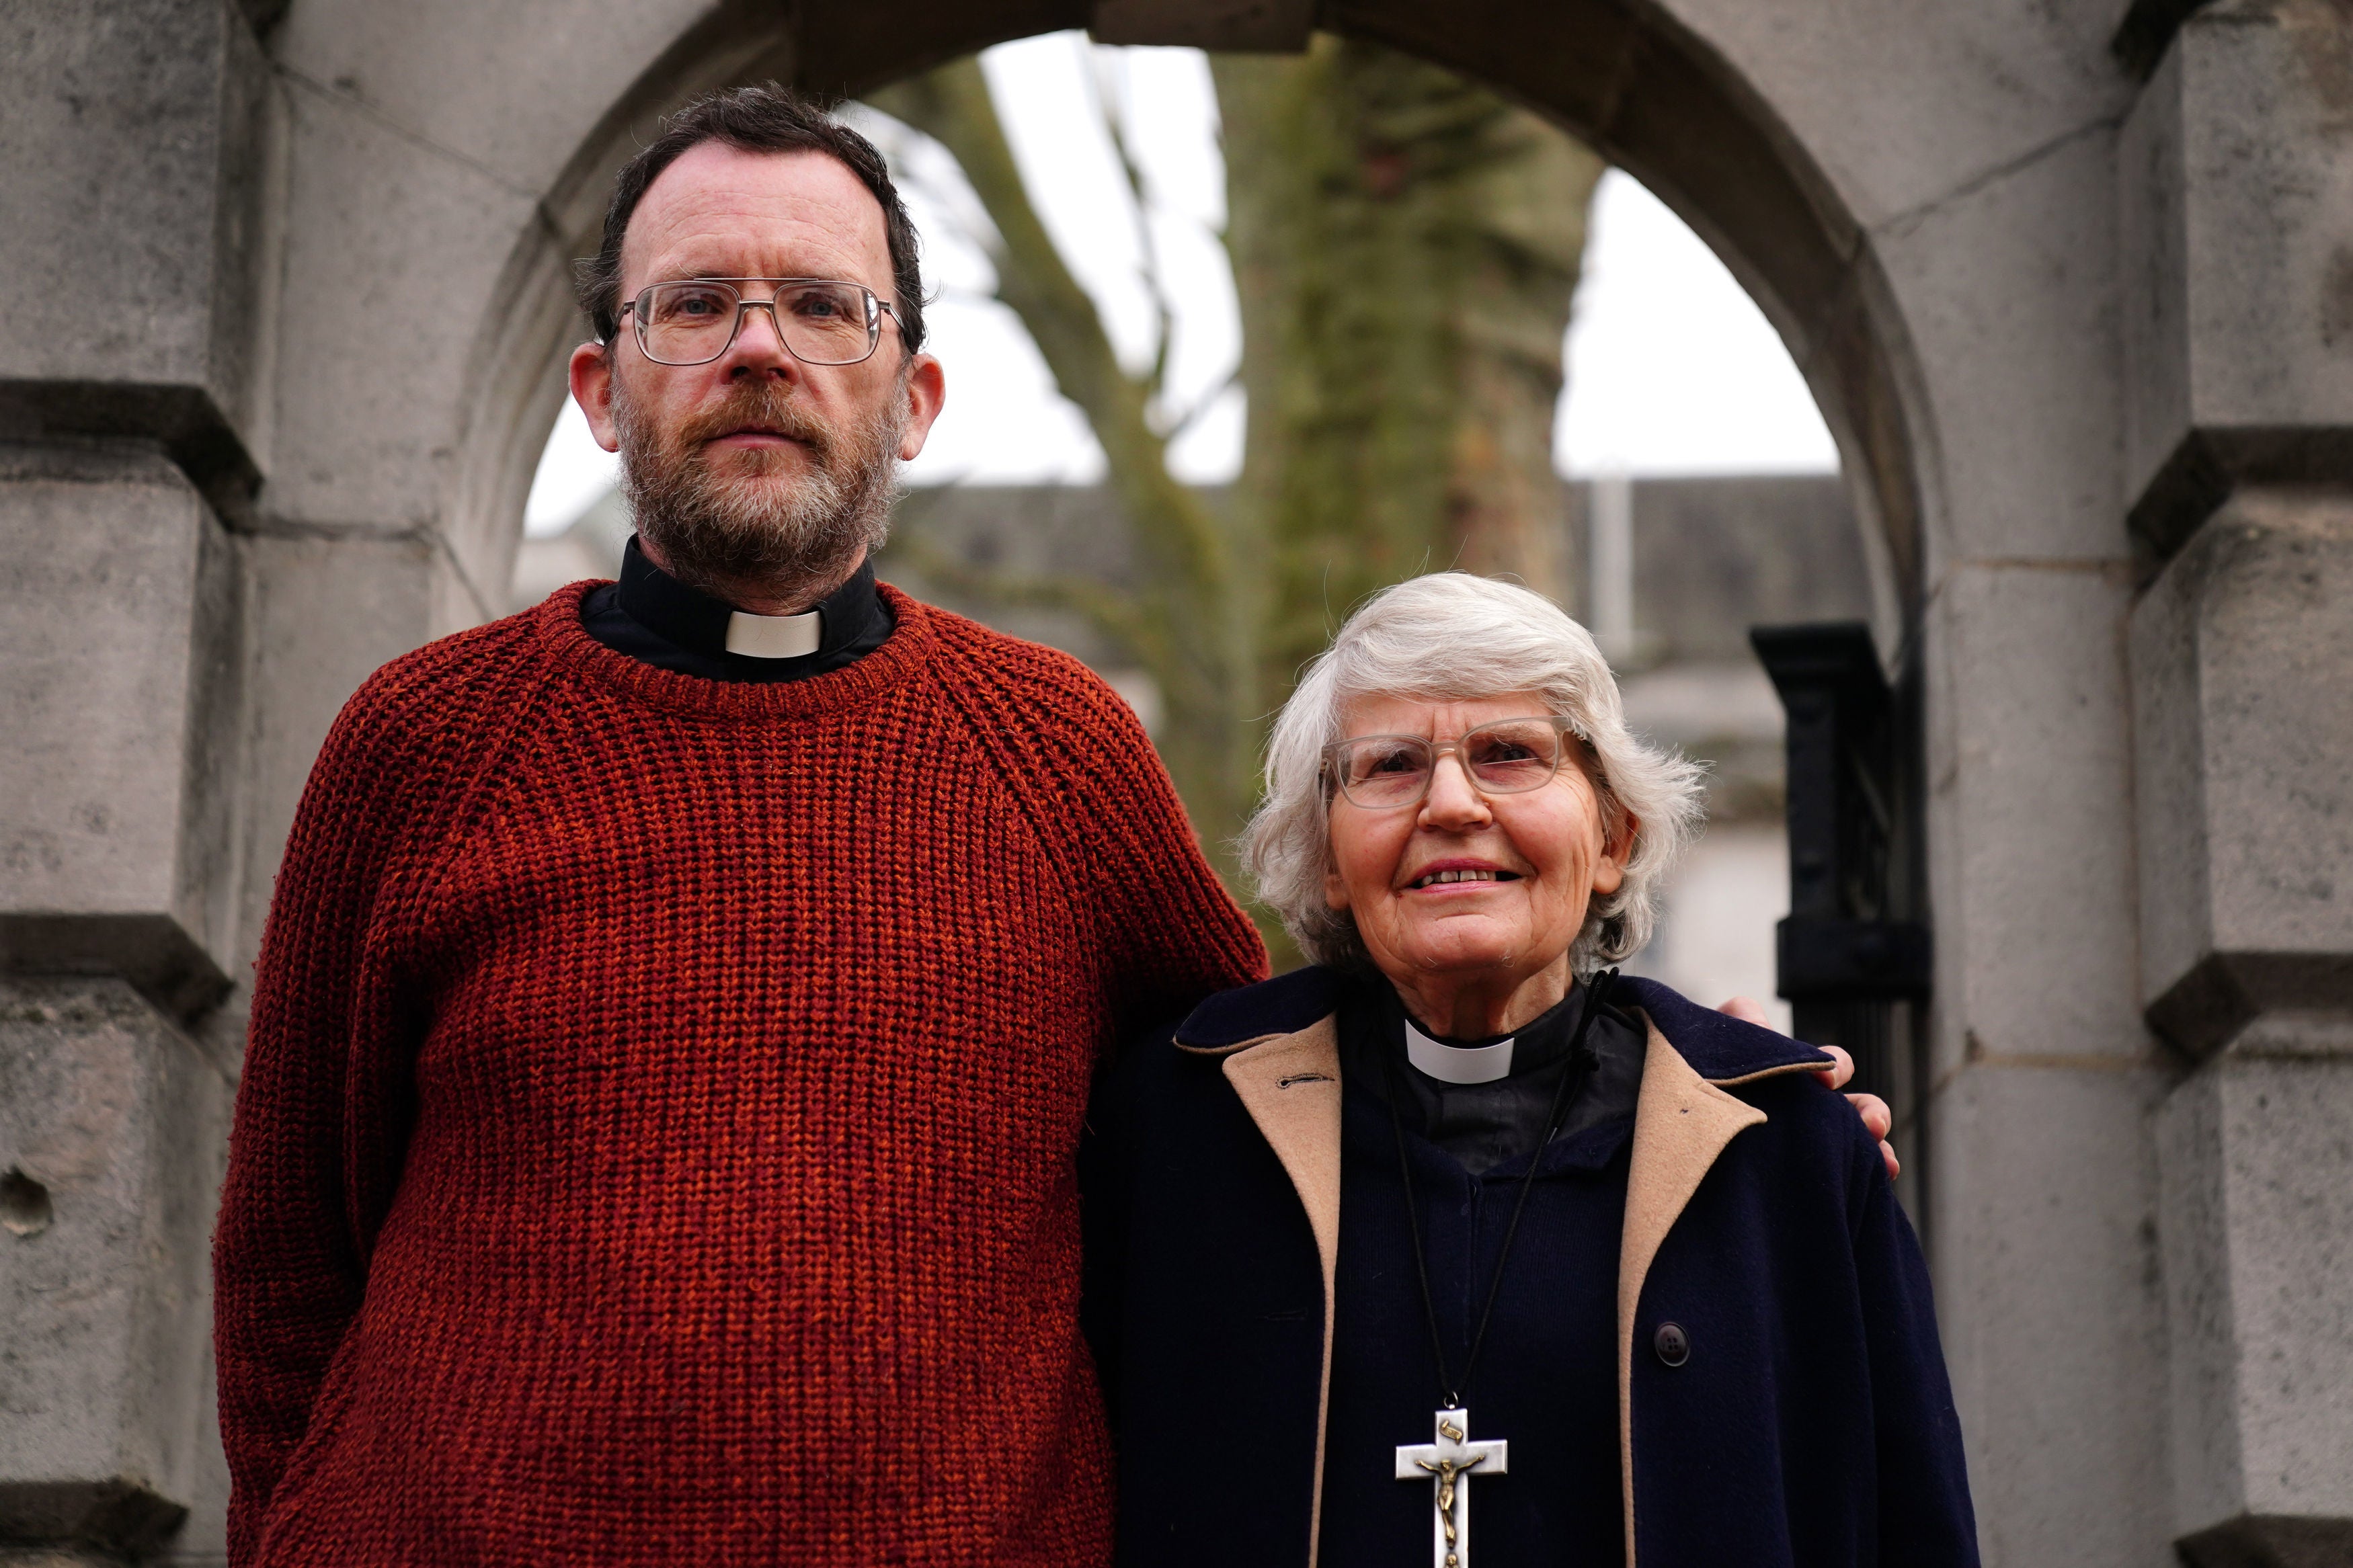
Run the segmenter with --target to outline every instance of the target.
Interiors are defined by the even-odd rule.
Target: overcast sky
[[[1227,385],[1239,354],[1239,328],[1231,275],[1217,237],[1223,221],[1223,178],[1210,75],[1200,53],[1177,49],[1093,50],[1080,34],[1055,34],[998,47],[982,56],[995,98],[1040,215],[1132,365],[1149,362],[1154,312],[1142,279],[1142,240],[1096,106],[1108,102],[1128,128],[1153,205],[1151,237],[1176,316],[1171,353],[1171,403],[1195,419],[1171,450],[1171,468],[1197,482],[1230,479],[1240,466],[1242,399]],[[1780,340],[1707,247],[1633,179],[1613,170],[1598,192],[1582,279],[1567,339],[1568,381],[1555,446],[1564,473],[1617,467],[1636,474],[1833,470],[1836,452]],[[916,484],[1092,481],[1102,475],[1102,456],[1082,415],[1056,393],[1035,348],[1010,312],[989,298],[993,275],[979,243],[987,221],[944,152],[877,115],[860,121],[893,158],[925,242],[925,274],[939,296],[927,310],[933,343],[948,374],[947,406],[908,478]],[[558,531],[611,484],[612,466],[569,403],[552,437],[531,497],[528,523],[533,533]]]

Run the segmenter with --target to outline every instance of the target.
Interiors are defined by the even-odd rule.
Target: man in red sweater
[[[1145,734],[1122,701],[1074,660],[918,604],[872,579],[898,459],[914,457],[944,398],[941,368],[924,353],[914,237],[880,158],[863,141],[780,91],[748,89],[690,107],[624,172],[582,294],[601,341],[575,353],[572,386],[601,440],[620,450],[640,532],[619,584],[566,589],[540,607],[396,659],[352,699],[319,757],[288,847],[264,944],[216,1249],[219,1407],[233,1478],[231,1561],[253,1564],[1102,1563],[1112,1501],[1106,1426],[1077,1321],[1079,1226],[1072,1161],[1093,1062],[1116,1037],[1264,973],[1262,946],[1211,873]]]

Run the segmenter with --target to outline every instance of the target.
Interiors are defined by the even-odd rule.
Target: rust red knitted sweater
[[[1079,1234],[1073,1159],[1092,1062],[1118,1035],[1263,973],[1263,950],[1206,864],[1145,738],[1120,699],[1072,660],[884,590],[897,626],[885,647],[847,668],[790,685],[723,684],[651,668],[595,643],[578,622],[579,584],[533,611],[434,644],[382,669],[346,707],[314,768],[282,866],[261,956],[216,1257],[220,1414],[231,1470],[234,1564],[1102,1563],[1110,1556],[1107,1428],[1077,1320]]]

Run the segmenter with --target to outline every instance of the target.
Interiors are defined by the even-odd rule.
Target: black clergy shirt
[[[871,561],[862,563],[849,580],[816,607],[822,617],[819,647],[810,655],[773,658],[730,653],[725,645],[733,607],[672,577],[647,559],[634,536],[626,548],[619,582],[592,590],[580,604],[584,627],[601,644],[658,668],[710,679],[754,682],[793,681],[840,669],[883,645],[894,623],[878,591]]]
[[[1510,1074],[1484,1084],[1451,1084],[1413,1068],[1404,1047],[1405,1013],[1394,989],[1383,980],[1361,984],[1343,1004],[1339,1024],[1345,1052],[1354,1040],[1365,1059],[1348,1059],[1345,1069],[1356,1079],[1367,1080],[1385,1103],[1388,1086],[1396,1082],[1407,1095],[1401,1110],[1405,1125],[1441,1149],[1477,1176],[1522,1159],[1536,1147],[1563,1077],[1570,1069],[1569,1050],[1589,992],[1586,984],[1574,985],[1561,1002],[1516,1033]],[[1605,1006],[1585,1041],[1598,1060],[1594,1071],[1569,1099],[1556,1139],[1565,1139],[1636,1107],[1647,1041],[1644,1032],[1620,1010]],[[1430,1034],[1441,1046],[1475,1047],[1493,1044],[1504,1036],[1464,1042]]]
[[[1486,1086],[1445,1084],[1412,1069],[1405,1052],[1402,1010],[1385,981],[1353,985],[1337,1019],[1343,1066],[1343,1193],[1320,1562],[1347,1568],[1420,1567],[1430,1562],[1433,1500],[1430,1482],[1395,1479],[1395,1448],[1430,1441],[1442,1392],[1421,1297],[1387,1085],[1398,1084],[1406,1159],[1411,1161],[1431,1295],[1452,1378],[1461,1378],[1511,1215],[1567,1057],[1585,988],[1517,1035],[1513,1074]],[[1606,1006],[1587,1038],[1600,1064],[1577,1089],[1536,1170],[1477,1367],[1462,1393],[1473,1439],[1509,1442],[1509,1473],[1469,1479],[1477,1557],[1490,1564],[1544,1563],[1549,1568],[1617,1568],[1623,1563],[1616,1386],[1616,1287],[1629,1147],[1647,1036],[1636,1019]]]

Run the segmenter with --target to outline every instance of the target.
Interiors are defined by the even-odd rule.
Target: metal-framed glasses
[[[638,346],[649,361],[684,367],[714,362],[733,347],[750,309],[767,309],[781,342],[795,358],[809,365],[839,366],[862,363],[877,349],[882,318],[896,311],[861,284],[829,279],[733,278],[662,281],[649,286],[621,309],[632,319]],[[739,285],[769,284],[774,292],[765,299],[746,299]]]
[[[1339,741],[1325,747],[1326,773],[1349,802],[1362,808],[1383,809],[1416,805],[1429,795],[1439,756],[1452,752],[1475,789],[1484,795],[1521,793],[1543,787],[1556,775],[1574,732],[1573,722],[1563,716],[1504,719],[1472,727],[1451,744],[1440,745],[1422,736],[1378,733]]]

